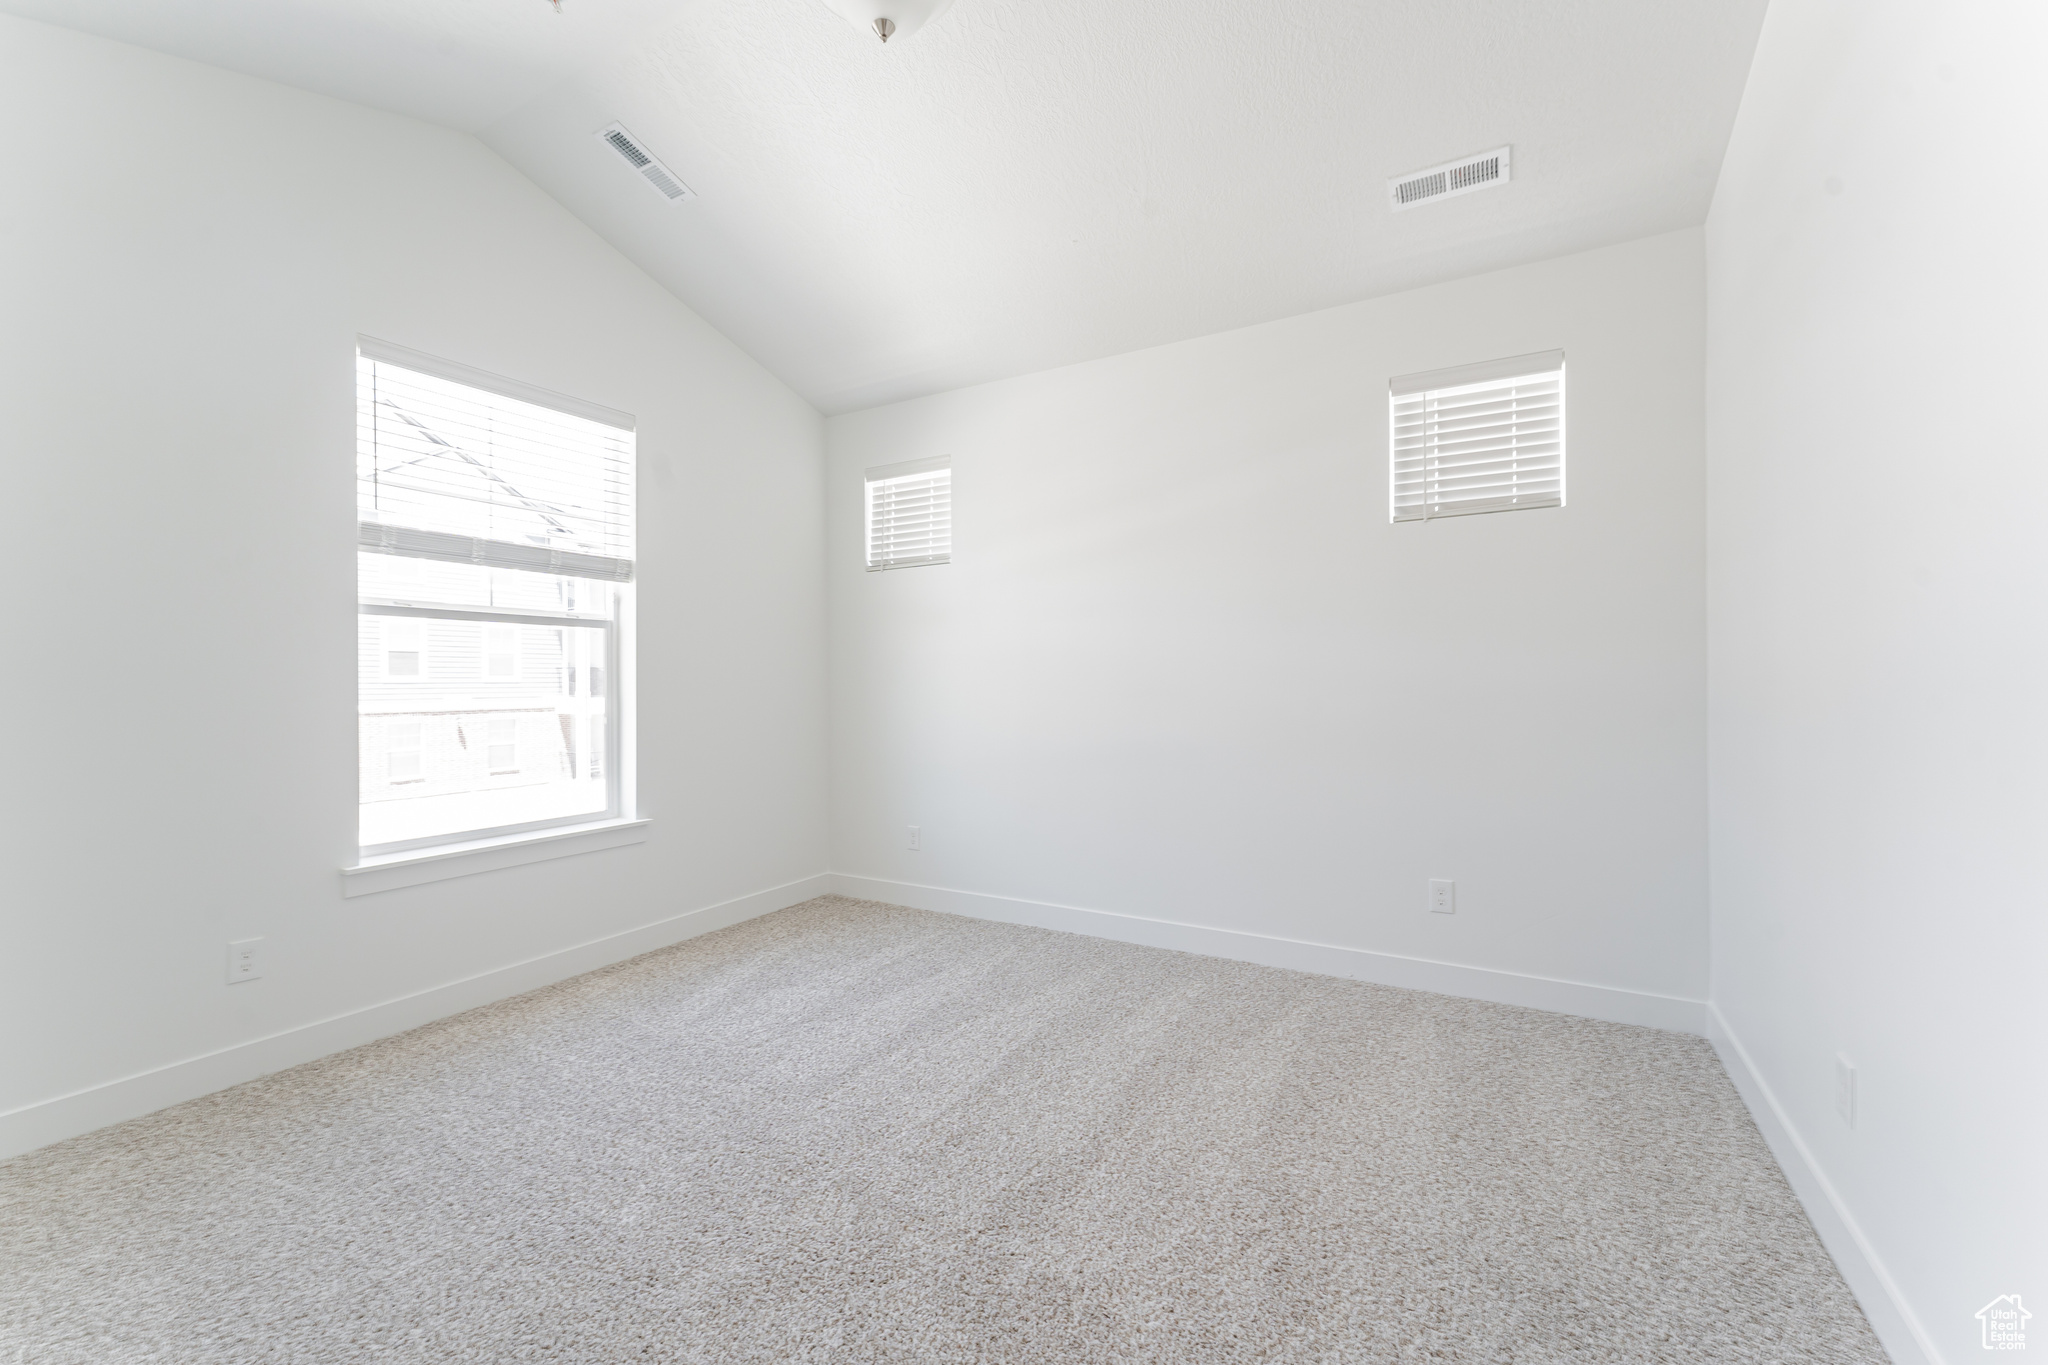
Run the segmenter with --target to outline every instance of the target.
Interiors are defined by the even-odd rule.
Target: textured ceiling
[[[678,10],[673,0],[563,0],[564,13],[554,13],[548,0],[0,0],[0,11],[61,25],[476,132],[562,81],[608,70],[641,34],[664,27]]]
[[[1761,23],[1764,0],[1031,0],[962,0],[912,39],[883,47],[814,0],[564,0],[562,15],[535,0],[0,0],[0,7],[472,130],[824,411],[841,411],[1309,311],[1429,282],[1702,222]],[[1385,206],[1385,177],[1503,144],[1514,146],[1513,184],[1395,215]],[[618,118],[700,194],[669,205],[591,135]]]

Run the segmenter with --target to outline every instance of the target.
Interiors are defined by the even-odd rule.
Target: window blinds
[[[950,557],[950,457],[938,457],[866,470],[867,529],[867,567],[871,570],[948,562]]]
[[[358,355],[358,479],[359,547],[368,551],[592,578],[628,581],[633,575],[632,517],[633,436],[631,418],[364,339]]]
[[[1554,351],[1397,378],[1390,385],[1391,452],[1391,514],[1394,521],[1564,505],[1564,354]]]

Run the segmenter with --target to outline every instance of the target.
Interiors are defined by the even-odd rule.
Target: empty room
[[[1957,1364],[2048,1345],[2048,989],[2048,457],[2031,408],[2044,374],[2048,10],[2008,0],[471,0],[0,0],[0,470],[23,590],[1,683],[12,759],[0,917],[0,1360],[19,1365],[514,1362]]]

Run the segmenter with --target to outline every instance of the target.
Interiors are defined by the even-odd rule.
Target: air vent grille
[[[649,164],[651,160],[624,132],[614,129],[605,134],[605,140],[623,155],[637,168],[643,168]]]
[[[695,193],[638,142],[622,125],[616,123],[600,131],[599,137],[636,170],[645,181],[668,201],[673,202],[695,197]]]
[[[1388,183],[1391,207],[1397,211],[1433,200],[1460,195],[1506,183],[1510,178],[1510,147],[1498,149],[1390,179]]]
[[[1395,194],[1398,202],[1403,205],[1443,194],[1448,187],[1445,175],[1438,173],[1401,182],[1396,186]]]
[[[651,164],[642,169],[643,176],[669,199],[674,200],[685,198],[690,194],[688,188],[676,180],[658,165]]]

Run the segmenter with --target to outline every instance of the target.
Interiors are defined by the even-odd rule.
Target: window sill
[[[643,842],[647,839],[649,820],[609,820],[365,858],[357,865],[341,868],[343,897],[353,897]]]

